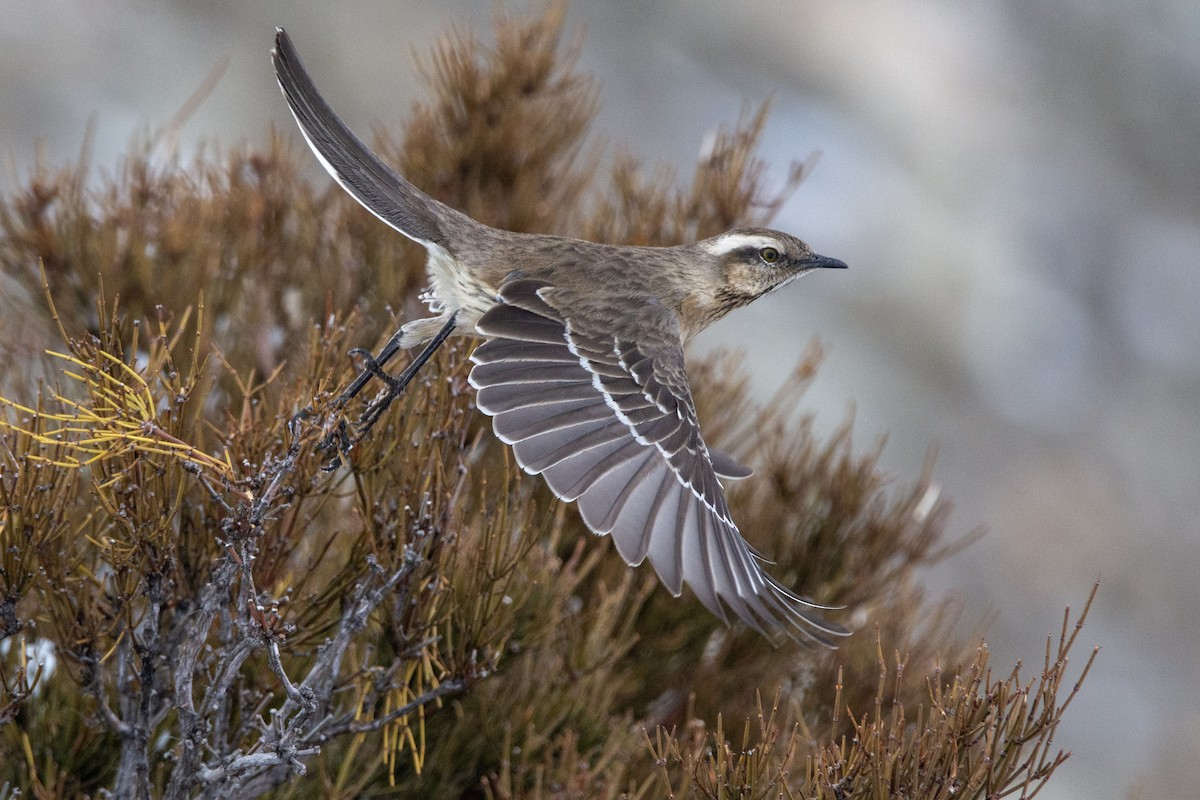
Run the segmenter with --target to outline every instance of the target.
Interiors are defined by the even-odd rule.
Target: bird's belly
[[[427,272],[430,282],[429,290],[422,296],[435,314],[457,312],[460,326],[473,328],[476,321],[497,302],[496,288],[488,285],[474,276],[467,273],[449,253],[440,247],[434,246],[428,248]]]

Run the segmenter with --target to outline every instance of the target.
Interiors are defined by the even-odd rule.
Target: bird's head
[[[846,268],[847,264],[837,259],[818,255],[804,242],[788,234],[764,228],[741,228],[696,243],[701,258],[711,260],[712,269],[704,271],[711,277],[711,295],[701,304],[708,307],[705,323],[714,321],[727,313],[783,286],[802,275],[819,268]]]

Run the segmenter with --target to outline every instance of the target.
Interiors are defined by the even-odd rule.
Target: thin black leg
[[[396,331],[384,346],[377,356],[373,356],[367,351],[361,348],[356,348],[350,351],[350,355],[363,355],[366,366],[338,399],[337,407],[342,407],[359,393],[373,376],[378,376],[382,374],[382,368],[394,355],[400,349],[399,344],[403,333],[402,329]]]
[[[360,425],[357,438],[361,438],[375,423],[395,398],[404,392],[407,386],[453,331],[456,325],[456,314],[450,317],[446,323],[407,368],[399,376],[392,378],[382,373],[381,378],[388,386],[388,391],[372,401],[360,419]],[[387,349],[386,345],[381,352],[381,358]],[[380,363],[377,358],[375,366]]]
[[[361,391],[373,376],[387,384],[387,390],[370,403],[360,418],[357,431],[352,439],[344,421],[339,421],[337,430],[328,435],[317,449],[324,450],[336,449],[338,453],[348,452],[355,442],[361,439],[379,419],[394,399],[404,392],[407,386],[454,330],[457,316],[452,314],[445,324],[408,367],[395,379],[383,371],[382,367],[399,349],[401,330],[392,336],[377,356],[372,356],[368,351],[357,349],[350,352],[362,357],[364,364],[363,370],[337,400],[336,407],[341,408]],[[323,468],[327,470],[337,469],[341,462],[340,456],[336,456]]]

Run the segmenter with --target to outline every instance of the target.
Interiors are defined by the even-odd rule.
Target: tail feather
[[[323,166],[338,183],[371,213],[401,233],[427,247],[433,245],[446,248],[445,236],[438,222],[439,210],[437,201],[427,196],[385,164],[341,121],[321,95],[302,63],[290,38],[282,28],[277,28],[272,58],[279,84],[307,142]]]

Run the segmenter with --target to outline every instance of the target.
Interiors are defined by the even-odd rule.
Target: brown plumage
[[[614,246],[552,236],[513,233],[488,227],[427,196],[384,164],[340,121],[317,91],[285,32],[278,30],[273,58],[279,83],[306,140],[333,178],[375,216],[427,249],[432,317],[404,324],[394,346],[409,347],[459,332],[485,337],[472,355],[471,384],[478,390],[477,407],[492,417],[495,435],[510,445],[524,470],[541,475],[559,498],[576,502],[589,529],[612,536],[620,555],[633,566],[647,559],[675,596],[686,582],[706,607],[728,623],[726,610],[775,641],[782,634],[799,641],[826,643],[849,632],[813,613],[815,605],[798,597],[764,572],[732,520],[718,476],[740,479],[751,471],[705,446],[684,369],[683,343],[720,317],[818,267],[845,267],[845,263],[818,255],[794,236],[762,228],[737,229],[706,240],[667,248]]]

